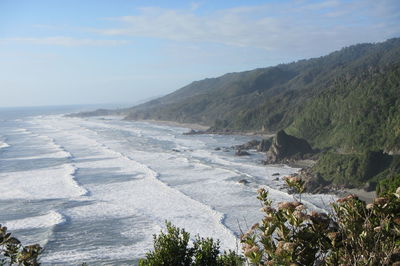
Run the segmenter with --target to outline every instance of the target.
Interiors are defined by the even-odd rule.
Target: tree
[[[38,258],[41,253],[42,249],[40,245],[36,244],[25,246],[22,245],[20,241],[16,238],[11,236],[11,233],[7,233],[7,227],[0,225],[0,265],[3,265],[7,264],[11,265],[15,264],[19,265],[34,266],[40,265]]]
[[[176,265],[189,266],[194,265],[198,266],[202,265],[215,266],[238,266],[243,264],[243,258],[230,250],[220,255],[220,241],[215,241],[211,238],[203,238],[199,236],[196,236],[192,247],[189,246],[190,234],[183,229],[178,228],[174,226],[169,222],[166,222],[167,231],[165,233],[161,231],[159,235],[154,235],[154,250],[147,253],[146,258],[139,261],[139,266],[154,266],[163,265],[178,266]]]

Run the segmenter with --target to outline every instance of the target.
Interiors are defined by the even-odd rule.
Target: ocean
[[[120,117],[70,118],[63,114],[84,109],[83,107],[45,107],[39,108],[0,108],[0,223],[7,226],[12,234],[26,244],[39,243],[45,248],[41,260],[43,265],[75,265],[85,262],[97,265],[131,265],[152,248],[153,236],[165,228],[165,220],[195,235],[220,239],[222,249],[241,249],[238,240],[240,233],[262,218],[261,206],[256,197],[256,191],[260,186],[268,188],[273,202],[293,200],[292,196],[287,193],[283,185],[282,177],[300,170],[283,165],[262,165],[263,154],[252,151],[250,156],[237,157],[232,146],[242,144],[255,138],[250,136],[222,135],[182,135],[190,129],[142,122],[125,121]],[[331,195],[306,195],[302,197],[309,209],[326,210],[333,199]],[[245,185],[237,182],[245,178],[249,183]]]

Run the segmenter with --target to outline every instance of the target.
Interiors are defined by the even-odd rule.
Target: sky
[[[400,0],[266,0],[231,0],[227,1],[209,0],[192,1],[112,0],[0,0],[0,107],[112,103],[131,103],[167,94],[188,84],[193,81],[225,74],[296,61],[302,59],[322,56],[346,46],[366,42],[380,42],[393,37],[400,37]]]

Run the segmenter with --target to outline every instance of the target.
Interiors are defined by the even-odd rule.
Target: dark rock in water
[[[261,140],[261,141],[258,146],[257,149],[257,151],[261,152],[265,152],[269,150],[272,144],[272,138],[268,138],[270,139],[265,139]]]
[[[180,150],[176,149],[172,149],[172,151],[176,152],[180,152]]]
[[[217,147],[213,150],[218,151],[222,149],[219,147]]]
[[[242,179],[238,181],[238,183],[242,184],[246,184],[245,185],[249,183],[250,182],[245,179]]]
[[[193,135],[201,133],[192,129],[188,132],[182,134],[185,135]]]
[[[240,150],[257,149],[260,143],[260,141],[256,140],[252,140],[244,144],[240,145],[235,145],[237,146],[233,147],[237,149]]]
[[[246,156],[250,155],[247,151],[239,150],[237,150],[235,154],[237,156]]]
[[[279,173],[273,173],[272,176],[279,176],[281,174]]]
[[[266,163],[274,163],[285,162],[285,160],[296,159],[302,159],[305,154],[314,153],[311,147],[306,140],[295,137],[287,134],[282,130],[280,130],[273,139],[272,144],[270,148],[267,153],[267,158]]]

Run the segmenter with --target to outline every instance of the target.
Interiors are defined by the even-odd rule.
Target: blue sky
[[[98,103],[133,103],[140,100],[169,93],[195,80],[218,76],[228,72],[235,72],[285,63],[305,58],[321,56],[345,46],[363,42],[379,42],[394,37],[400,37],[400,0],[312,0],[272,1],[232,0],[228,1],[206,0],[202,1],[76,0],[0,0],[0,107],[15,106],[54,105]]]

